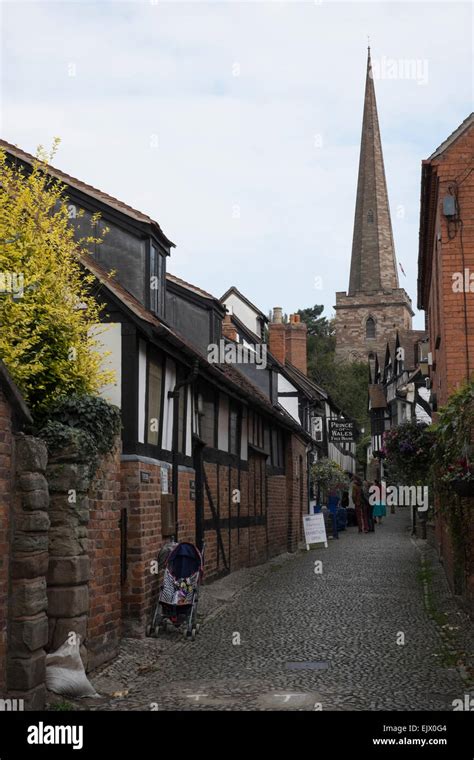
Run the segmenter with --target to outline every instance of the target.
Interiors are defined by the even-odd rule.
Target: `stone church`
[[[387,341],[393,338],[397,330],[411,330],[413,313],[411,300],[407,293],[399,284],[382,150],[370,53],[369,47],[368,56],[357,192],[349,286],[348,292],[336,292],[336,353],[341,359],[372,361],[377,353],[380,361],[384,357]]]

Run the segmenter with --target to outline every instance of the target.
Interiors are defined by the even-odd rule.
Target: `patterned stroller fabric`
[[[181,543],[172,551],[168,558],[161,590],[159,596],[159,602],[170,605],[188,605],[193,603],[193,595],[198,587],[202,570],[202,558],[196,547],[188,543]]]

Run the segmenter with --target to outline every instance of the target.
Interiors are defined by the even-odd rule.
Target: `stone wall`
[[[393,340],[397,331],[410,330],[412,325],[412,311],[411,300],[404,289],[399,288],[388,292],[380,292],[369,294],[358,293],[354,296],[341,292],[336,293],[335,318],[336,344],[336,353],[339,358],[350,360],[367,361],[369,353],[378,354],[380,364],[383,364],[387,342]],[[375,338],[366,338],[366,322],[369,316],[375,320]]]
[[[11,524],[10,591],[8,606],[8,640],[7,689],[9,698],[24,699],[27,709],[43,709],[45,697],[45,649],[48,639],[46,576],[48,569],[48,532],[50,521],[48,514],[49,498],[46,477],[47,451],[44,443],[36,438],[19,434],[14,438],[14,449],[16,476],[16,486],[12,500]]]
[[[80,637],[81,653],[85,666],[87,666],[87,652],[85,645],[89,607],[89,593],[90,565],[88,536],[89,508],[88,492],[91,480],[90,466],[80,450],[74,445],[64,449],[50,456],[47,468],[47,476],[50,492],[50,510],[51,526],[49,534],[48,601],[49,635],[48,648],[53,651],[75,634]]]
[[[0,698],[6,691],[7,633],[9,582],[10,544],[10,525],[13,494],[13,451],[12,410],[0,386],[0,527]]]

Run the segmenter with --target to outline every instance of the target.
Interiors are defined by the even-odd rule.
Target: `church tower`
[[[349,285],[349,292],[336,292],[336,354],[343,359],[364,361],[373,360],[378,353],[379,361],[383,360],[387,341],[393,338],[397,330],[411,330],[413,313],[411,300],[405,290],[399,285],[388,198],[369,47],[368,56],[359,167]]]

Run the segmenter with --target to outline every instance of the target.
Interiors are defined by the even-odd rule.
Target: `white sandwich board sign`
[[[325,547],[328,548],[327,538],[324,520],[324,515],[320,513],[303,516],[303,521],[306,546],[307,550],[309,550],[311,544],[324,543]]]

